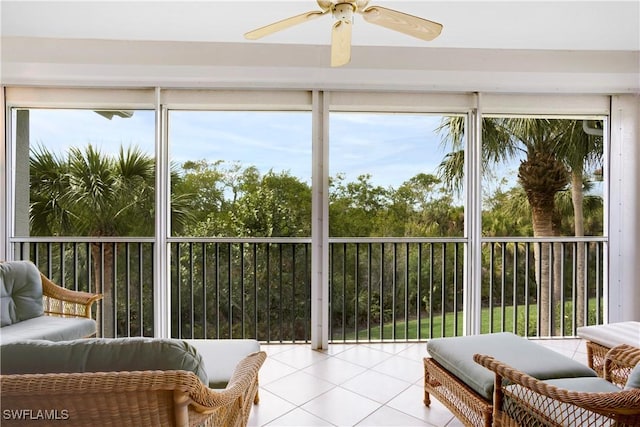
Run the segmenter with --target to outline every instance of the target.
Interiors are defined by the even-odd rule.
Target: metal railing
[[[255,338],[263,342],[310,342],[311,302],[311,238],[170,238],[171,335],[178,338]],[[329,340],[334,342],[426,340],[433,337],[462,335],[464,321],[463,305],[466,271],[465,260],[466,238],[331,238],[329,253]],[[482,258],[480,292],[481,300],[476,313],[481,332],[511,331],[524,336],[574,336],[579,325],[602,323],[604,316],[606,238],[566,238],[550,239],[518,238],[484,238],[481,245]],[[97,310],[101,336],[154,336],[154,238],[14,238],[15,259],[30,259],[51,279],[69,289],[106,293]]]

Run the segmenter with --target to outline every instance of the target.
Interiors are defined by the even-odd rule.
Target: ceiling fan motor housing
[[[341,21],[351,23],[353,22],[353,15],[357,7],[352,3],[346,2],[342,2],[344,3],[339,3],[334,6],[332,13],[334,18]]]

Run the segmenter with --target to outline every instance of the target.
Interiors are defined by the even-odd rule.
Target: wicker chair
[[[154,371],[42,374],[0,375],[1,404],[3,417],[2,425],[22,424],[26,421],[47,420],[71,426],[97,425],[102,426],[216,426],[233,427],[246,425],[258,388],[258,372],[266,357],[265,352],[257,352],[249,355],[240,362],[226,388],[221,390],[213,390],[204,385],[196,374],[186,371]]]
[[[571,391],[534,378],[514,369],[490,356],[476,354],[473,360],[496,373],[493,404],[493,426],[500,426],[618,426],[640,426],[640,389],[623,390],[612,386],[621,379],[627,377],[635,365],[640,362],[640,349],[627,345],[620,345],[610,350],[606,357],[605,366],[605,378],[615,391],[599,392]],[[591,378],[600,381],[603,379]]]
[[[44,314],[47,315],[61,317],[79,317],[92,318],[91,312],[93,304],[103,298],[103,294],[92,293],[72,290],[61,287],[40,272],[42,287]],[[0,263],[11,262],[9,261],[0,260]]]
[[[3,294],[3,309],[0,313],[1,320],[0,329],[0,344],[31,339],[42,339],[54,341],[62,341],[95,336],[99,329],[98,320],[94,320],[92,315],[96,314],[96,319],[100,319],[99,307],[94,309],[96,302],[103,298],[102,294],[70,290],[59,286],[40,272],[36,265],[29,261],[0,261],[0,284]]]

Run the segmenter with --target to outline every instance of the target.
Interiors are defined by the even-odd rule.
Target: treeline
[[[310,290],[310,250],[308,245],[283,243],[254,244],[192,243],[188,237],[310,237],[312,188],[304,178],[292,176],[288,171],[263,171],[236,162],[197,160],[172,165],[170,184],[170,236],[187,240],[171,244],[172,335],[190,337],[232,337],[249,336],[268,341],[307,340],[309,336]],[[592,194],[592,178],[581,161],[601,155],[602,147],[584,136],[577,121],[511,121],[495,119],[487,129],[484,165],[524,151],[515,182],[504,179],[482,198],[482,232],[484,236],[567,236],[602,235],[603,198]],[[32,150],[30,161],[30,231],[32,236],[145,237],[155,234],[155,158],[134,147],[122,147],[117,155],[109,156],[89,145],[70,149],[66,155],[58,155],[41,146]],[[463,249],[458,243],[432,244],[334,245],[331,252],[330,305],[332,337],[342,338],[367,327],[460,310],[462,305]],[[435,174],[418,173],[395,188],[376,185],[373,175],[362,175],[349,182],[343,173],[329,178],[329,237],[463,237],[465,227],[459,144],[463,136],[450,130],[453,146]],[[149,335],[153,333],[153,272],[152,249],[122,245],[92,243],[83,248],[59,246],[59,252],[34,247],[33,253],[46,253],[46,265],[74,265],[60,269],[60,280],[80,281],[77,287],[102,291],[105,335]],[[482,304],[488,308],[503,301],[536,303],[538,287],[553,290],[552,294],[540,296],[545,305],[562,304],[561,299],[578,298],[578,313],[583,313],[585,299],[601,293],[597,266],[602,253],[589,252],[586,246],[576,245],[564,257],[575,257],[576,266],[564,269],[553,263],[562,248],[545,245],[532,250],[512,245],[483,247]],[[576,159],[560,149],[572,142],[577,148],[589,142]],[[497,276],[504,283],[518,283],[518,288],[491,285]],[[571,275],[592,287],[575,290]],[[454,118],[443,121],[443,128],[460,129]],[[512,148],[510,152],[492,155],[492,150]],[[495,262],[499,260],[515,260],[513,266]]]

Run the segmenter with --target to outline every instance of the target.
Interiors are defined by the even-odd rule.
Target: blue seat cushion
[[[639,389],[640,389],[640,363],[638,363],[633,369],[630,374],[624,387],[624,390]]]
[[[560,388],[578,392],[601,392],[605,393],[612,392],[621,392],[620,388],[600,377],[581,377],[577,378],[572,378],[547,379],[543,382]]]
[[[182,340],[143,338],[96,338],[54,342],[39,340],[16,342],[0,346],[0,371],[5,374],[98,372],[163,370],[184,370],[194,372],[204,384],[208,384],[208,378],[202,358],[195,348]]]
[[[495,376],[493,372],[474,362],[473,355],[477,353],[493,356],[494,358],[534,377],[542,380],[547,379],[577,377],[594,377],[598,375],[593,370],[582,364],[556,352],[514,334],[507,332],[472,336],[431,339],[427,344],[427,350],[430,356],[449,372],[467,385],[487,400],[492,400]]]
[[[43,304],[43,293],[40,272],[34,264],[28,261],[12,261],[0,263],[0,327],[4,327],[25,320],[44,315]]]

